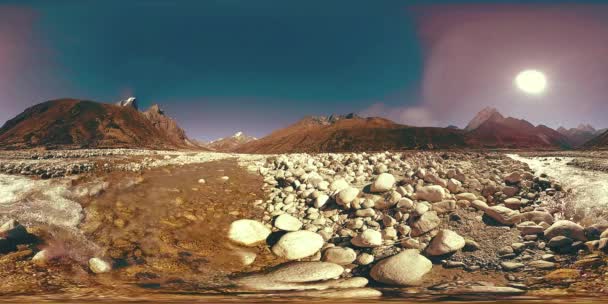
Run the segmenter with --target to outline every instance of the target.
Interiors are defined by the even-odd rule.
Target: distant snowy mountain
[[[229,137],[225,138],[220,138],[212,141],[204,145],[204,147],[214,150],[224,152],[231,152],[239,147],[244,144],[257,140],[257,138],[244,134],[242,131],[240,131]]]

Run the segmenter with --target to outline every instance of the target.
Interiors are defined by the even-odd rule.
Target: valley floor
[[[534,165],[521,161],[562,162],[564,166],[601,170],[608,159],[608,153],[562,152],[558,154],[519,153],[527,159],[515,160],[501,153],[419,152],[363,154],[278,155],[274,156],[139,150],[77,150],[40,152],[24,151],[0,152],[0,224],[9,223],[0,228],[0,292],[4,300],[61,302],[69,300],[190,302],[195,301],[259,301],[320,298],[399,298],[406,301],[453,299],[495,300],[575,297],[593,300],[608,293],[604,237],[598,239],[608,223],[600,217],[572,216],[578,200],[565,180],[533,176]],[[396,287],[378,282],[397,279],[370,275],[373,264],[411,248],[419,249],[432,263],[420,282],[408,287]],[[315,232],[323,237],[323,248],[290,264],[291,258],[277,253],[275,246],[286,233],[277,227],[276,218],[287,213],[303,225],[295,230]],[[273,230],[267,241],[239,247],[227,234],[232,222],[241,219],[253,219]],[[542,231],[563,218],[583,224],[586,240],[544,239]],[[435,257],[424,252],[439,231],[450,230],[466,240],[466,246]],[[330,188],[340,178],[360,194],[347,206]],[[371,192],[369,187],[383,171],[398,179],[385,193]],[[445,188],[445,197],[431,203],[415,190],[429,185]],[[354,245],[367,229],[381,231],[380,245]],[[108,264],[111,270],[91,264],[91,257]],[[328,193],[327,205],[317,206],[318,196]],[[330,268],[341,269],[338,280],[326,273]],[[504,182],[515,171],[520,175],[517,183]],[[508,205],[496,218],[490,208]],[[281,272],[298,281],[284,282],[276,272]],[[295,267],[310,267],[308,273],[293,272]],[[510,215],[527,218],[507,223]],[[329,248],[337,248],[338,257],[327,254]],[[542,229],[530,234],[521,231]],[[452,247],[451,240],[441,246]]]

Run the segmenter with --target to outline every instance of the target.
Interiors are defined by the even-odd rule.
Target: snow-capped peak
[[[236,138],[237,137],[239,137],[243,135],[243,132],[241,131],[237,132],[232,136]]]

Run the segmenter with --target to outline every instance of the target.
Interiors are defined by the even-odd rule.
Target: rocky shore
[[[272,158],[257,168],[264,179],[268,200],[257,202],[256,207],[264,210],[264,218],[237,220],[231,226],[229,236],[234,243],[244,246],[263,244],[279,259],[293,261],[270,273],[246,276],[236,281],[244,288],[257,290],[312,289],[334,289],[359,290],[370,284],[378,289],[365,289],[366,295],[375,296],[384,288],[417,286],[428,291],[518,294],[566,285],[581,280],[586,270],[601,272],[598,267],[605,264],[602,252],[608,249],[608,223],[604,222],[585,227],[562,217],[560,202],[565,194],[560,183],[544,175],[535,176],[528,166],[501,154],[469,153],[387,153],[376,154],[356,153],[349,154],[283,155]],[[442,281],[441,276],[447,271],[459,280]]]
[[[79,220],[67,228],[46,219],[42,210],[38,217],[26,216],[16,203],[28,204],[28,200],[10,200],[0,233],[0,274],[7,280],[0,293],[13,294],[28,290],[67,292],[120,290],[142,294],[153,288],[158,292],[203,292],[207,294],[235,294],[334,298],[421,297],[428,296],[473,297],[600,295],[608,292],[605,269],[608,246],[608,221],[582,225],[563,213],[570,190],[549,176],[538,175],[525,164],[500,153],[435,152],[255,155],[210,153],[93,150],[89,151],[50,152],[33,157],[32,152],[13,152],[0,156],[0,167],[28,160],[46,167],[50,162],[83,161],[97,164],[89,171],[42,181],[54,199],[69,199],[81,207]],[[37,194],[23,194],[32,199],[44,210]]]

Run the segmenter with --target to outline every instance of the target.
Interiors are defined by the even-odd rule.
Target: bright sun
[[[540,94],[545,91],[546,86],[547,82],[545,75],[541,72],[536,70],[524,70],[517,75],[515,79],[515,83],[518,88],[524,92],[530,94]]]

